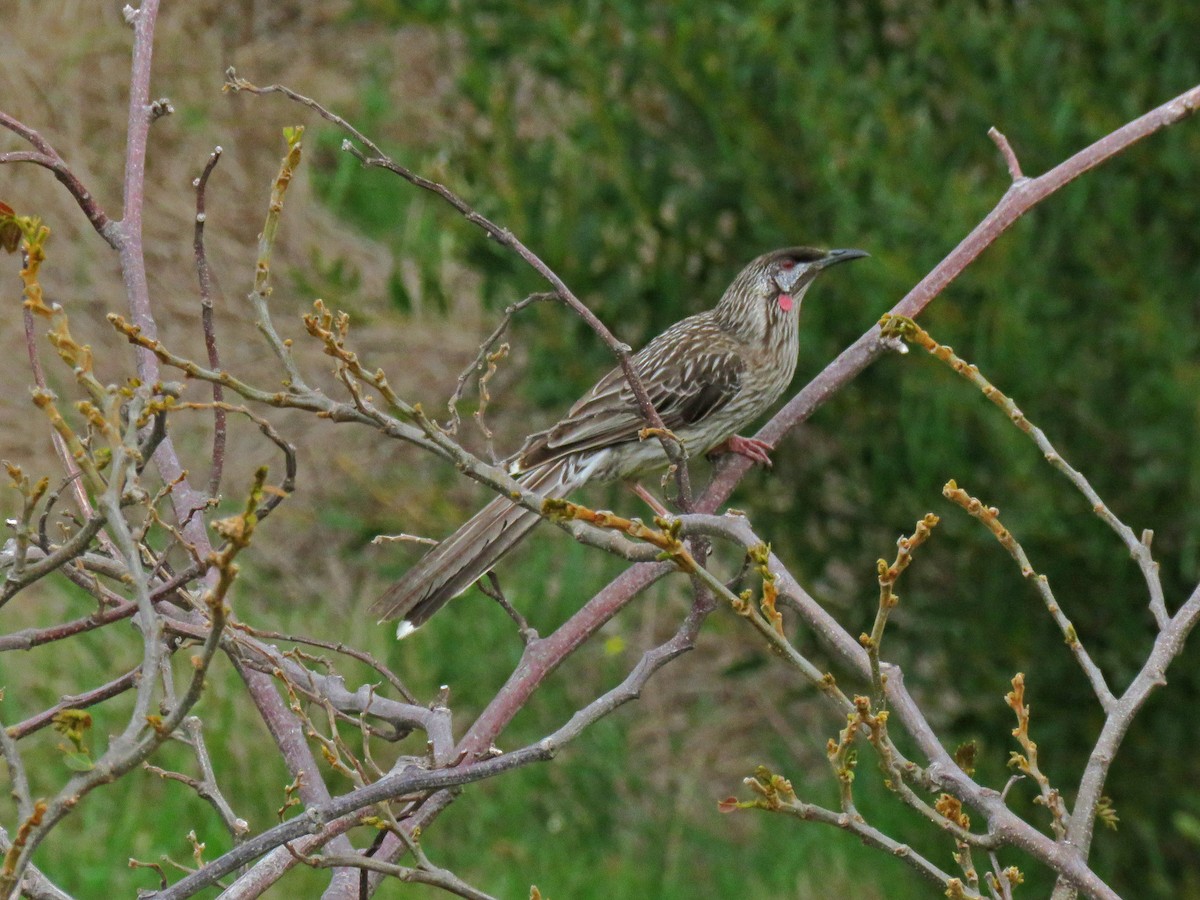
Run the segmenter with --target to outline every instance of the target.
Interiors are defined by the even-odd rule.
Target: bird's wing
[[[711,335],[712,340],[678,340],[669,329],[631,360],[665,426],[672,431],[696,425],[724,408],[740,391],[746,362],[724,335]],[[620,366],[601,379],[554,427],[530,437],[517,456],[517,468],[524,469],[567,455],[637,440],[646,423]],[[703,332],[692,331],[692,338],[705,337]]]

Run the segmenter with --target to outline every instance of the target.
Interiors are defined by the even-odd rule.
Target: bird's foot
[[[709,456],[725,453],[734,453],[745,457],[768,468],[773,467],[769,452],[774,448],[766,442],[753,438],[746,438],[735,435],[729,438],[709,451]]]

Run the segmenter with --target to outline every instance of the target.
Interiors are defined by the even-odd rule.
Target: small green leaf
[[[94,762],[87,753],[77,752],[66,752],[64,757],[67,767],[73,771],[80,772],[91,771],[94,767]]]

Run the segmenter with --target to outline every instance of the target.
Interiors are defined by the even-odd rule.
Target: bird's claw
[[[734,453],[745,457],[756,463],[761,464],[768,468],[772,467],[770,452],[774,447],[762,440],[734,435],[712,449],[710,455],[725,453]]]

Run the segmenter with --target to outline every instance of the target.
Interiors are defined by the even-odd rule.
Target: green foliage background
[[[1136,115],[1200,81],[1200,6],[1190,3],[851,3],[420,2],[361,1],[359,16],[399,26],[421,23],[441,34],[477,126],[453,143],[397,133],[396,152],[420,170],[433,166],[496,220],[517,232],[633,344],[711,302],[744,261],[766,248],[797,242],[863,247],[874,260],[825,279],[806,303],[800,376],[810,375],[893,304],[979,220],[1008,186],[1007,172],[985,131],[994,124],[1008,135],[1028,173],[1037,174]],[[1069,786],[1101,721],[1089,691],[1033,593],[997,546],[939,498],[950,476],[1000,509],[1118,689],[1128,682],[1152,637],[1141,577],[1115,541],[1033,448],[969,388],[925,359],[883,360],[817,414],[809,428],[781,448],[775,473],[751,478],[737,504],[753,507],[767,484],[776,501],[756,503],[763,529],[834,607],[870,598],[871,561],[928,508],[946,520],[912,574],[890,648],[894,657],[927,675],[925,688],[949,739],[982,738],[986,753],[1002,761],[1008,714],[1000,700],[1013,671],[1027,670],[1038,738],[1052,774]],[[1200,459],[1198,452],[1200,236],[1196,220],[1200,130],[1193,121],[1161,134],[1069,187],[1021,221],[931,308],[923,324],[985,370],[1090,478],[1116,511],[1136,528],[1152,527],[1170,602],[1177,605],[1198,579]],[[1099,836],[1095,864],[1134,896],[1200,895],[1195,718],[1200,675],[1194,652],[1170,671],[1171,685],[1147,710],[1119,757],[1109,789],[1122,820],[1120,833]],[[327,198],[349,217],[382,235],[404,219],[403,250],[426,262],[420,298],[396,286],[397,307],[437,304],[439,261],[451,257],[479,271],[498,307],[539,286],[521,265],[405,187],[351,176],[346,162],[329,176]],[[527,321],[529,401],[560,409],[610,363],[597,341],[556,309],[544,309]],[[363,86],[366,122],[386,130],[388,61],[380,59],[377,81]]]

